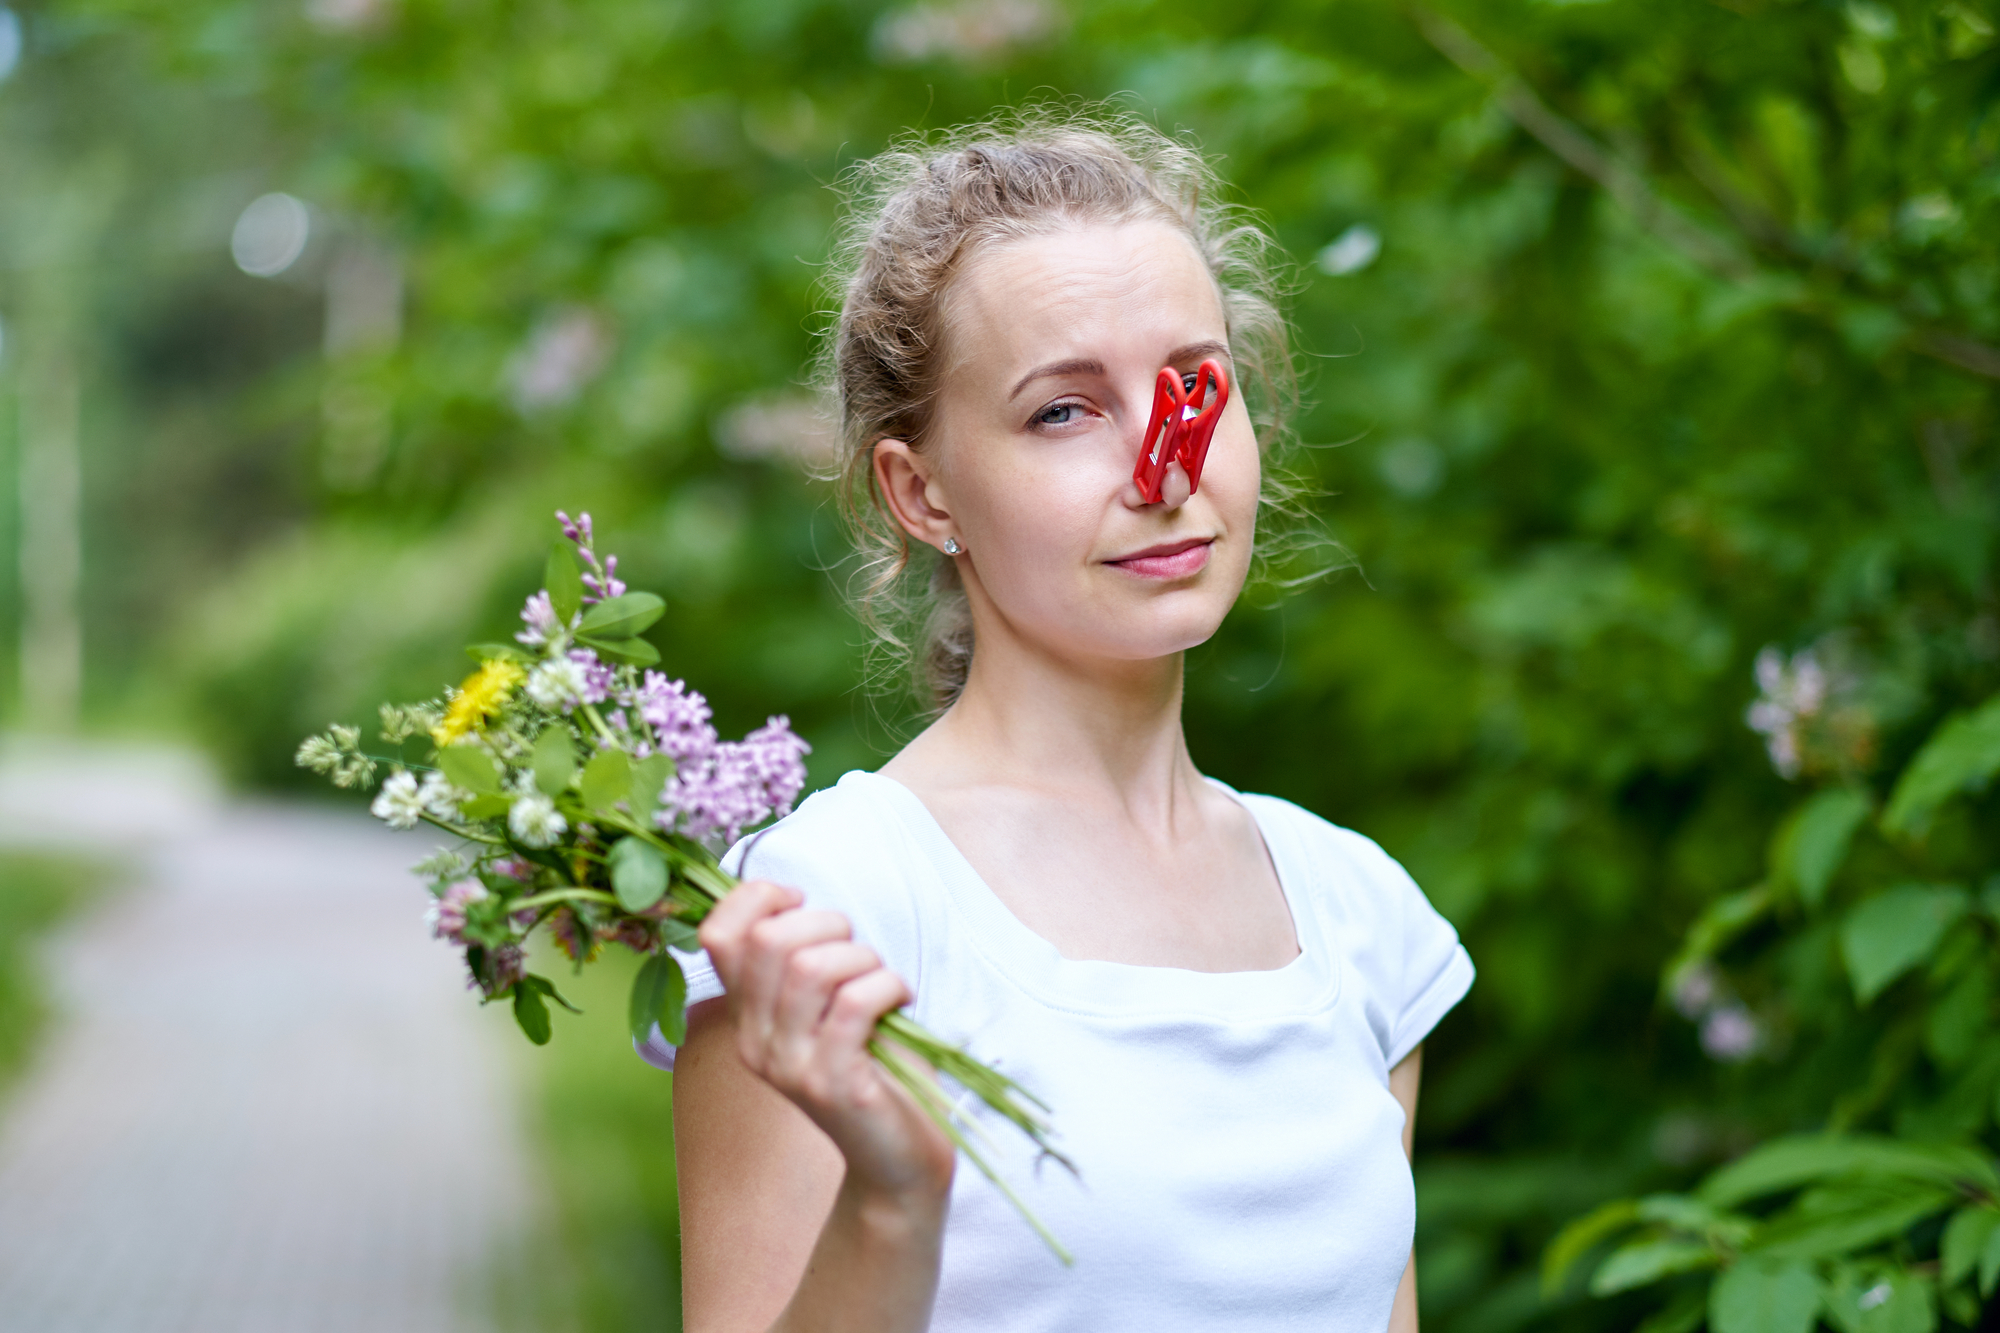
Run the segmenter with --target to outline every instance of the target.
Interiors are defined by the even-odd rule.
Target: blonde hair
[[[1296,397],[1287,326],[1279,310],[1274,241],[1242,211],[1221,201],[1218,178],[1198,150],[1127,114],[1076,104],[1039,108],[937,134],[912,133],[845,174],[849,206],[827,279],[840,298],[839,316],[822,343],[821,383],[837,402],[842,447],[837,482],[861,563],[849,590],[861,620],[875,637],[875,679],[904,667],[935,711],[950,707],[965,683],[974,648],[970,608],[953,560],[936,555],[920,570],[909,538],[891,514],[874,481],[873,452],[879,440],[895,437],[919,452],[929,444],[939,383],[948,370],[943,297],[971,255],[992,244],[1092,223],[1165,222],[1194,244],[1220,290],[1237,377],[1265,448],[1281,439]],[[1274,481],[1263,500],[1283,504],[1286,487]]]

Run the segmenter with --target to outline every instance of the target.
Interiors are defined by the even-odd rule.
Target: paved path
[[[55,944],[51,958],[61,1013],[32,1068],[0,1111],[0,1328],[15,1333],[454,1333],[487,1327],[477,1295],[517,1243],[532,1191],[504,1035],[464,992],[455,959],[421,929],[422,890],[405,868],[425,852],[424,841],[330,809],[221,803],[184,756],[24,746],[0,743],[0,841],[110,847],[102,820],[120,811],[149,837],[122,850],[133,882]],[[85,816],[94,795],[106,815]]]

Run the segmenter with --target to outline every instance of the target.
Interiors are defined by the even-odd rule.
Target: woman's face
[[[878,446],[877,468],[892,503],[911,534],[940,548],[952,536],[966,552],[958,557],[983,642],[1000,627],[1066,657],[1138,660],[1170,655],[1209,639],[1241,591],[1250,558],[1260,481],[1259,453],[1229,354],[1219,291],[1189,240],[1159,223],[1083,226],[1001,245],[975,255],[946,296],[948,370],[941,385],[930,446],[919,456],[893,441]],[[1132,478],[1159,371],[1168,365],[1187,376],[1212,357],[1229,372],[1232,390],[1192,497],[1178,463],[1170,470],[1163,503],[1145,504]]]

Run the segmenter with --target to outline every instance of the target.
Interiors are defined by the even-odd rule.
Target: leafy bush
[[[1775,1139],[1710,1174],[1693,1192],[1614,1201],[1570,1225],[1547,1252],[1545,1278],[1558,1288],[1577,1261],[1613,1235],[1623,1242],[1595,1264],[1589,1288],[1601,1296],[1664,1282],[1673,1299],[1649,1329],[1692,1329],[1706,1316],[1715,1333],[1806,1333],[1820,1317],[1844,1333],[1934,1329],[1939,1307],[1956,1323],[1974,1326],[2000,1278],[2000,1169],[1982,1141],[2000,1106],[2000,1032],[1992,1023],[2000,892],[1993,848],[1963,797],[1983,792],[2000,769],[2000,697],[1943,723],[1903,771],[1878,817],[1871,792],[1859,785],[1830,787],[1803,801],[1774,836],[1766,879],[1709,907],[1666,975],[1665,988],[1685,1010],[1748,1016],[1723,988],[1762,996],[1768,1042],[1783,1042],[1794,1075],[1782,1089],[1800,1120],[1825,1104],[1824,1133]],[[1869,1122],[1886,1124],[1896,1137],[1844,1132]]]
[[[67,0],[60,12],[136,25],[188,73],[267,116],[298,149],[266,183],[306,193],[400,256],[407,300],[400,338],[339,350],[301,419],[314,517],[287,541],[219,573],[175,660],[207,734],[255,773],[277,769],[293,737],[386,696],[425,693],[466,627],[431,623],[395,594],[404,581],[452,578],[458,542],[520,543],[517,586],[462,589],[463,620],[490,636],[532,578],[538,511],[588,505],[644,583],[670,596],[662,643],[714,692],[725,731],[782,708],[814,743],[818,781],[877,754],[887,737],[853,695],[858,640],[823,572],[839,555],[830,517],[791,461],[821,438],[797,398],[838,168],[908,125],[957,122],[1038,89],[1126,101],[1198,136],[1301,263],[1294,302],[1309,371],[1303,471],[1362,573],[1242,608],[1190,664],[1190,739],[1200,763],[1232,783],[1283,794],[1384,841],[1459,926],[1482,972],[1470,1001],[1432,1039],[1419,1135],[1420,1263],[1427,1328],[1623,1329],[1706,1319],[1712,1272],[1718,1325],[1822,1318],[1873,1327],[1926,1309],[1964,1325],[1979,1298],[1980,1173],[1901,1182],[1880,1163],[1990,1153],[1991,795],[1938,797],[1988,745],[1979,707],[2000,689],[2000,609],[1994,594],[1996,376],[2000,376],[2000,24],[1990,0],[1581,4],[1284,0],[1252,8],[946,3],[524,3],[474,13],[448,0],[277,8],[242,0]],[[1655,1199],[1616,1224],[1672,1251],[1652,1285],[1609,1281],[1594,1249],[1625,1234],[1569,1231],[1570,1277],[1544,1291],[1540,1259],[1563,1224],[1609,1198]],[[1836,1135],[1851,1167],[1752,1195],[1703,1193],[1757,1145]],[[1758,1247],[1821,1214],[1856,1217],[1847,1240],[1814,1255]]]

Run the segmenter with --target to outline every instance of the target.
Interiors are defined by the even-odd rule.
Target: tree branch
[[[1690,219],[1663,198],[1639,171],[1548,106],[1521,77],[1456,22],[1414,1],[1406,7],[1424,37],[1450,61],[1491,88],[1500,107],[1518,125],[1552,153],[1605,190],[1648,231],[1698,265],[1729,281],[1745,281],[1758,273],[1757,264],[1736,247]],[[2000,380],[2000,349],[1963,335],[1914,326],[1907,341],[1913,350],[1974,374]],[[1777,221],[1766,216],[1690,162],[1697,179],[1715,195],[1738,229],[1749,234],[1751,242],[1801,257],[1805,250]]]

